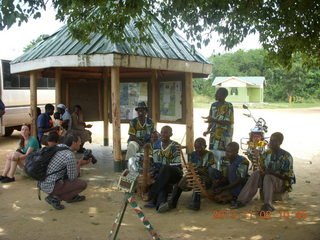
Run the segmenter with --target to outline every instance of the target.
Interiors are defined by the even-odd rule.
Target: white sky
[[[28,45],[31,41],[35,39],[42,34],[52,34],[60,28],[64,23],[55,20],[55,13],[52,8],[48,8],[46,12],[42,12],[41,18],[35,20],[33,19],[29,19],[28,23],[22,23],[20,27],[16,24],[12,26],[9,30],[0,31],[0,59],[12,60],[18,57],[23,54],[23,48]],[[214,37],[207,47],[202,46],[202,49],[197,49],[203,56],[208,57],[213,54],[224,53],[226,52],[223,47],[221,47],[218,41],[218,35],[214,33]],[[240,49],[247,50],[251,49],[260,48],[261,46],[258,41],[258,35],[253,35],[255,36],[250,36],[242,43],[230,51],[227,52],[234,52]]]

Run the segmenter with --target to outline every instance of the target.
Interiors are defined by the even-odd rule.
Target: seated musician
[[[283,134],[279,132],[276,132],[271,135],[269,144],[269,148],[263,155],[261,159],[260,165],[260,169],[256,171],[251,175],[246,184],[240,193],[235,204],[233,204],[232,208],[239,208],[245,206],[254,196],[259,188],[262,188],[264,193],[264,204],[259,212],[260,216],[264,215],[267,211],[272,211],[275,209],[272,204],[273,198],[274,193],[282,193],[286,191],[291,191],[291,186],[295,181],[295,176],[293,170],[293,159],[291,155],[280,147],[284,139]]]
[[[235,142],[232,142],[227,145],[226,150],[226,156],[222,160],[221,171],[217,171],[217,169],[213,169],[211,175],[214,179],[213,184],[214,196],[217,202],[224,203],[236,200],[240,192],[244,185],[248,175],[248,169],[249,161],[245,157],[238,155],[239,148],[239,144]]]
[[[176,142],[171,140],[172,132],[172,128],[169,126],[164,126],[161,130],[161,139],[154,142],[152,147],[153,151],[153,158],[154,166],[158,169],[158,173],[154,184],[152,184],[149,194],[152,201],[145,205],[145,207],[156,207],[156,210],[160,213],[165,212],[169,210],[169,204],[167,200],[168,196],[168,187],[169,185],[178,183],[182,177],[183,172],[182,171],[180,153],[180,145]],[[175,198],[174,192],[172,198]]]
[[[140,102],[136,108],[134,109],[137,111],[138,117],[134,118],[130,122],[129,132],[128,130],[129,136],[127,150],[125,160],[129,160],[129,158],[134,157],[136,157],[137,152],[140,152],[145,144],[149,142],[151,137],[151,134],[154,130],[154,125],[151,119],[147,117],[148,108],[145,102]]]
[[[195,166],[200,178],[205,185],[206,188],[209,188],[212,184],[212,180],[209,175],[209,168],[213,167],[215,162],[214,159],[213,153],[210,151],[206,150],[207,144],[206,146],[206,142],[204,138],[197,138],[194,143],[194,147],[195,151],[192,152],[188,157],[190,162]],[[199,192],[193,192],[192,197],[191,203],[188,206],[189,209],[194,210],[200,210],[201,196]]]

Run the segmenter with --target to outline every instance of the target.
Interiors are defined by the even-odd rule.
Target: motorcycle
[[[267,142],[268,137],[265,137],[265,132],[266,134],[268,132],[268,128],[266,124],[266,121],[262,118],[261,117],[257,119],[252,115],[250,110],[247,104],[243,104],[243,108],[247,110],[250,113],[244,113],[243,115],[253,119],[255,123],[254,127],[250,129],[249,136],[249,138],[241,138],[240,142],[241,146],[241,148],[244,152],[244,153],[248,158],[251,162],[251,168],[253,171],[257,170],[259,167],[259,158],[264,151],[265,151],[268,144],[268,140]]]

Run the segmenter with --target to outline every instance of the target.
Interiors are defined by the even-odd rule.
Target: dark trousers
[[[167,202],[168,192],[168,186],[171,184],[175,184],[179,182],[182,177],[182,172],[180,168],[167,165],[163,165],[160,170],[159,175],[155,183],[151,186],[150,195],[150,196],[154,203],[158,206],[162,203]]]
[[[232,166],[228,168],[228,174],[227,179],[228,177],[228,182],[218,187],[222,187],[233,183],[237,180],[238,177],[236,175],[236,169]],[[209,176],[212,181],[217,180],[221,180],[223,177],[222,172],[212,168],[209,168]],[[229,190],[234,198],[238,197],[239,194],[244,185],[243,183],[240,184],[236,186]]]
[[[81,192],[85,190],[87,186],[87,182],[83,180],[77,179],[71,181],[67,179],[65,180],[60,180],[56,182],[53,192],[51,194],[58,197],[61,200],[70,200]]]

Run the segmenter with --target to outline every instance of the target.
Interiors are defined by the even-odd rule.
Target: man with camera
[[[79,135],[72,133],[65,137],[64,144],[58,144],[59,147],[64,147],[67,149],[56,152],[52,158],[48,166],[47,171],[47,176],[45,180],[39,182],[39,186],[41,190],[48,194],[45,200],[52,206],[56,209],[60,210],[64,209],[64,205],[61,204],[62,199],[68,203],[78,202],[85,200],[85,196],[78,195],[79,193],[85,190],[87,186],[86,182],[77,178],[78,175],[77,166],[83,165],[89,163],[93,158],[89,158],[86,160],[82,159],[77,162],[74,152],[79,150],[81,144],[81,140]]]

